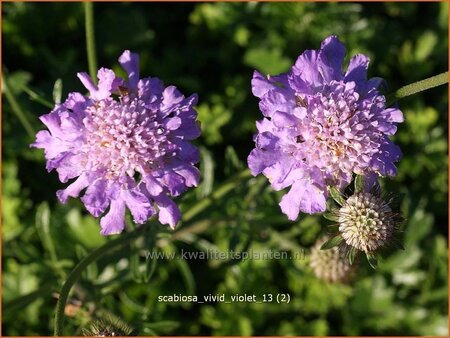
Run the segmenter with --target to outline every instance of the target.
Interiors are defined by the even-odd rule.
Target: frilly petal
[[[139,97],[148,104],[152,104],[155,103],[159,105],[160,98],[162,93],[164,89],[164,83],[160,79],[148,77],[149,78],[140,79],[137,85]]]
[[[148,197],[138,190],[137,187],[131,190],[126,190],[122,191],[122,197],[131,213],[135,222],[139,224],[143,224],[153,215],[155,211],[152,205],[149,201]]]
[[[186,187],[194,187],[198,186],[200,177],[200,171],[195,167],[191,165],[187,165],[183,164],[176,167],[174,169],[175,172],[184,179],[184,183]]]
[[[324,81],[322,76],[319,70],[318,64],[318,58],[319,52],[315,50],[305,50],[298,58],[295,64],[292,69],[293,73],[306,83],[308,85],[314,88],[322,85]]]
[[[399,123],[404,122],[404,118],[403,114],[399,109],[395,108],[388,108],[390,109],[386,109],[383,113],[388,116],[388,122],[390,122]]]
[[[343,62],[346,52],[346,48],[339,40],[335,35],[331,35],[321,42],[321,48],[319,56],[320,61],[319,66],[322,71],[321,73],[323,78],[327,81],[336,80],[341,80],[343,76],[342,73],[342,66]]]
[[[161,111],[164,112],[168,112],[173,110],[175,106],[181,103],[184,99],[184,95],[174,86],[168,86],[163,92],[162,97],[163,95],[163,100],[161,106]]]
[[[366,81],[367,75],[367,71],[370,60],[366,55],[358,54],[353,56],[350,60],[345,77],[345,81],[353,81],[357,83],[364,81]]]
[[[89,181],[87,176],[86,174],[82,174],[71,184],[65,189],[63,190],[58,190],[56,194],[61,203],[63,203],[63,204],[67,202],[68,197],[78,197],[81,191],[89,185]]]
[[[100,233],[105,236],[106,235],[118,234],[122,232],[125,227],[125,202],[120,198],[111,201],[110,209],[106,215],[100,219],[100,225],[102,229]]]
[[[310,214],[324,212],[326,209],[326,199],[323,190],[312,184],[306,180],[299,180],[293,184],[289,192],[284,196],[279,204],[283,212],[287,215],[290,220],[295,221],[298,217],[300,211]]]
[[[252,150],[247,159],[248,166],[253,176],[260,174],[262,172],[268,167],[274,164],[278,160],[279,156],[269,151],[264,151],[257,148]]]
[[[81,200],[84,204],[87,210],[95,217],[100,216],[106,209],[110,203],[111,191],[109,191],[108,183],[106,179],[99,179],[89,186]]]
[[[262,98],[267,92],[276,87],[275,85],[259,72],[255,70],[253,76],[252,81],[251,79],[252,93],[257,97]]]
[[[100,68],[97,73],[97,76],[99,80],[98,85],[98,89],[95,95],[94,99],[101,100],[109,97],[112,92],[116,92],[120,83],[121,83],[120,79],[116,77],[115,73],[111,70],[106,68]]]
[[[181,213],[178,207],[170,198],[163,194],[159,195],[159,196],[155,197],[155,201],[158,207],[159,211],[158,220],[163,224],[168,224],[173,230],[181,218]]]
[[[163,187],[162,186],[153,176],[149,175],[144,175],[143,178],[147,190],[151,196],[156,196],[160,195],[163,191]]]
[[[85,72],[80,72],[76,74],[78,75],[77,76],[82,83],[85,87],[90,93],[91,97],[95,98],[95,96],[98,90],[97,86],[96,86],[92,80],[92,78]]]
[[[128,75],[128,87],[131,89],[136,89],[139,81],[139,55],[135,53],[131,53],[129,50],[125,50],[119,58],[119,62],[123,68],[124,68]]]
[[[399,161],[402,155],[400,148],[396,145],[391,142],[386,136],[381,146],[378,153],[374,155],[371,164],[371,168],[376,172],[383,176],[396,176],[397,173],[397,169],[393,163]]]

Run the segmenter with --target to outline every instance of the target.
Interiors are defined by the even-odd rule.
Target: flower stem
[[[126,244],[137,237],[146,233],[140,230],[146,227],[145,224],[144,226],[137,227],[132,231],[121,235],[117,238],[106,243],[93,251],[81,260],[70,274],[61,289],[59,298],[56,306],[56,310],[54,322],[54,336],[58,336],[62,335],[63,329],[65,307],[71,288],[79,278],[88,265],[92,263],[110,251]],[[193,217],[208,207],[216,200],[220,198],[235,188],[242,180],[251,176],[250,170],[246,169],[228,180],[216,189],[216,190],[210,197],[203,200],[185,213],[183,219],[185,222],[193,218]]]
[[[71,288],[79,278],[86,267],[93,262],[112,250],[124,245],[142,234],[144,226],[140,226],[135,228],[133,231],[126,233],[113,240],[109,241],[102,246],[94,250],[79,262],[69,275],[61,289],[58,301],[56,306],[56,310],[54,322],[55,323],[54,330],[54,336],[61,336],[63,332],[64,313],[65,307]]]
[[[32,139],[35,137],[36,132],[27,118],[24,112],[9,87],[9,84],[5,75],[5,71],[3,71],[3,76],[2,80],[3,90],[7,100],[10,105],[13,112],[17,117],[28,134]]]
[[[94,83],[96,83],[97,60],[96,56],[95,43],[94,18],[93,13],[93,2],[84,2],[85,23],[86,39],[86,43],[88,63],[89,73]]]
[[[448,71],[440,74],[402,87],[395,92],[387,96],[387,107],[396,101],[406,97],[429,89],[448,83]]]
[[[185,222],[190,220],[199,213],[205,209],[215,201],[219,199],[237,186],[242,180],[246,178],[251,177],[251,172],[247,169],[234,176],[227,181],[215,190],[215,192],[211,194],[211,196],[202,200],[187,211],[183,215],[183,221]]]

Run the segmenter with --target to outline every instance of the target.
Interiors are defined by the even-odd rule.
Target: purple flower
[[[327,186],[335,186],[342,190],[351,182],[353,173],[373,178],[377,176],[396,176],[396,168],[394,162],[399,160],[401,156],[400,149],[390,141],[389,136],[396,133],[396,123],[403,122],[403,113],[395,108],[386,108],[385,97],[379,93],[378,88],[384,81],[379,78],[366,79],[369,58],[360,54],[351,58],[347,71],[342,73],[342,64],[346,51],[344,46],[336,36],[330,36],[323,41],[319,50],[308,50],[299,56],[295,64],[288,73],[275,76],[264,76],[255,71],[252,81],[252,91],[260,100],[259,107],[264,116],[262,121],[257,122],[258,132],[255,137],[256,148],[249,155],[248,164],[253,175],[263,173],[268,179],[275,190],[291,187],[280,203],[281,208],[291,221],[297,219],[299,212],[316,213],[326,211]]]
[[[85,73],[78,73],[78,77],[90,93],[89,97],[75,92],[70,94],[64,103],[56,106],[50,113],[39,117],[48,129],[37,133],[35,142],[31,146],[44,149],[48,172],[55,168],[62,183],[75,179],[66,189],[57,191],[58,199],[64,204],[69,197],[77,197],[85,190],[81,199],[88,211],[95,217],[104,214],[100,222],[103,235],[120,233],[125,227],[125,210],[129,209],[136,223],[143,224],[153,215],[158,213],[160,222],[175,227],[181,216],[179,208],[168,196],[178,196],[189,187],[197,186],[199,179],[199,170],[193,165],[199,162],[199,152],[189,141],[200,136],[200,128],[196,121],[197,114],[193,107],[197,101],[197,94],[186,98],[173,86],[165,87],[162,81],[156,78],[139,78],[139,56],[127,50],[119,57],[119,62],[128,74],[128,81],[118,78],[111,69],[101,68],[97,73],[98,85]]]

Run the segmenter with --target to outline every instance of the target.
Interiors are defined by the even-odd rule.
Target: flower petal
[[[173,170],[184,179],[184,185],[187,187],[194,187],[198,186],[200,177],[200,171],[194,166],[190,165],[180,164],[180,165],[174,168]]]
[[[344,78],[346,82],[353,81],[357,83],[360,82],[365,81],[367,77],[367,71],[370,60],[368,57],[362,54],[358,54],[353,56],[350,60],[348,68]]]
[[[82,174],[71,184],[65,189],[63,190],[58,190],[56,194],[61,203],[65,204],[67,201],[68,197],[78,197],[81,191],[89,185],[89,181],[87,176],[86,174]]]
[[[95,98],[95,96],[98,90],[97,86],[94,84],[90,76],[85,72],[80,72],[76,74],[78,75],[77,76],[85,87],[90,93],[91,97]]]
[[[399,123],[404,122],[404,118],[403,114],[399,109],[395,108],[388,108],[390,109],[386,109],[383,113],[383,115],[387,115],[388,117],[388,122],[392,122]]]
[[[321,49],[319,55],[320,62],[319,65],[322,71],[321,72],[322,76],[326,81],[337,80],[341,80],[343,76],[342,73],[342,66],[343,62],[346,52],[346,48],[339,40],[335,35],[331,35],[321,42]]]
[[[111,192],[106,179],[99,179],[89,186],[81,200],[84,204],[87,210],[95,217],[100,216],[106,209],[110,203]]]
[[[111,201],[110,209],[106,215],[100,219],[100,225],[102,229],[100,233],[103,235],[107,235],[118,234],[122,232],[125,227],[125,202],[120,198]]]
[[[324,212],[326,209],[326,199],[323,190],[319,188],[305,179],[297,181],[293,184],[289,192],[284,196],[279,204],[282,210],[288,217],[292,221],[296,220],[300,211],[310,214]]]
[[[176,225],[181,218],[181,213],[177,205],[169,198],[166,195],[162,194],[155,198],[155,202],[157,203],[159,209],[159,213],[158,220],[163,224],[168,224],[173,230]]]
[[[105,68],[100,68],[97,73],[97,76],[99,80],[98,85],[98,89],[93,97],[94,99],[99,100],[105,99],[109,97],[111,93],[117,91],[119,83],[119,81],[115,74],[112,70]]]
[[[261,98],[265,95],[272,89],[276,87],[275,85],[259,72],[255,70],[253,74],[253,77],[251,81],[252,91],[253,94],[257,97]]]
[[[161,106],[161,111],[164,112],[172,111],[176,105],[180,104],[184,99],[184,95],[174,86],[168,86],[163,92],[163,100]]]
[[[149,192],[151,196],[157,196],[163,192],[163,188],[162,186],[152,175],[148,174],[143,176],[143,180],[144,180],[147,191]]]
[[[122,196],[134,219],[134,222],[141,224],[147,222],[149,218],[153,215],[155,211],[148,198],[141,192],[136,188],[129,190],[123,190],[121,196]]]
[[[129,50],[125,50],[119,58],[119,62],[124,69],[128,75],[128,85],[129,89],[136,89],[139,81],[139,55],[135,53],[131,53]]]
[[[314,87],[313,88],[321,86],[323,83],[323,78],[319,70],[318,64],[318,57],[319,53],[315,50],[305,50],[298,58],[295,64],[292,69],[293,73],[310,86]]]

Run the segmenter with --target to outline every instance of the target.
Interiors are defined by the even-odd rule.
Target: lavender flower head
[[[48,172],[55,168],[62,183],[75,179],[66,189],[57,191],[58,199],[64,204],[69,197],[76,197],[83,193],[81,199],[88,211],[95,217],[104,214],[100,222],[102,235],[121,233],[125,226],[125,210],[129,209],[136,223],[143,224],[153,215],[157,214],[161,223],[175,227],[181,216],[179,208],[168,196],[178,196],[189,187],[197,186],[199,179],[199,170],[193,165],[199,162],[199,152],[189,141],[200,136],[200,128],[196,121],[197,114],[193,107],[197,101],[197,94],[186,98],[173,86],[164,87],[163,82],[157,78],[139,78],[139,56],[127,50],[119,57],[119,62],[128,75],[128,81],[118,78],[111,69],[101,68],[97,73],[98,85],[85,73],[78,73],[78,77],[90,93],[89,97],[76,92],[69,94],[65,102],[56,106],[50,113],[39,117],[49,130],[38,131],[32,147],[44,148]]]
[[[353,173],[374,179],[378,176],[396,176],[396,168],[394,164],[401,156],[400,149],[390,141],[389,136],[396,133],[396,123],[403,122],[403,113],[395,108],[386,108],[385,98],[377,89],[384,81],[379,78],[366,79],[369,58],[360,54],[352,57],[346,72],[342,73],[342,66],[346,51],[344,46],[336,36],[330,36],[323,41],[319,50],[308,50],[301,54],[289,72],[276,76],[264,76],[255,71],[252,81],[252,91],[260,100],[259,107],[264,116],[262,121],[257,122],[258,133],[255,137],[256,148],[249,155],[248,164],[253,175],[264,174],[269,180],[275,190],[291,187],[280,203],[281,208],[291,221],[297,219],[299,212],[316,213],[325,211],[328,194],[327,186],[334,186],[342,190],[351,182]]]

